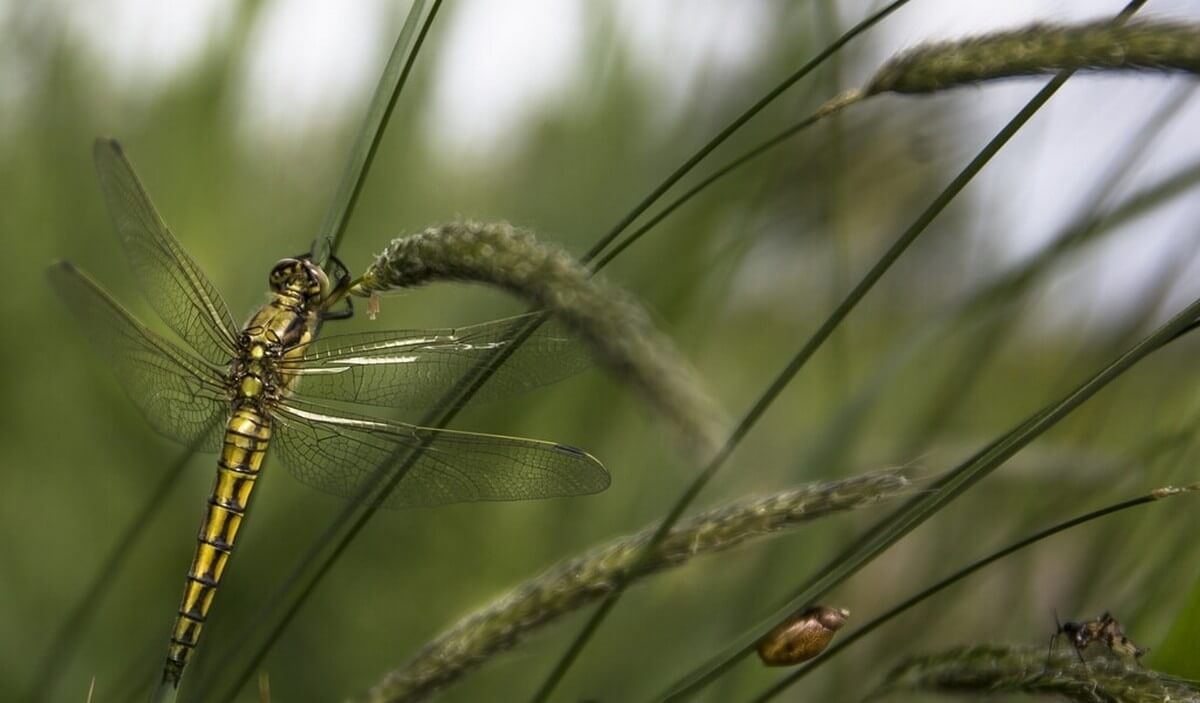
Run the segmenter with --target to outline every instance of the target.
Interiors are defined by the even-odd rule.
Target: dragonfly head
[[[277,293],[296,295],[308,303],[316,303],[327,297],[331,289],[329,279],[323,269],[308,259],[300,258],[286,258],[279,261],[272,270],[269,279],[271,289]]]

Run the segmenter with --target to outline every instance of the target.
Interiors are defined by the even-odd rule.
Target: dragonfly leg
[[[323,321],[332,320],[341,320],[351,318],[354,314],[352,302],[349,297],[344,297],[341,302],[345,303],[345,307],[337,310],[329,309],[322,310],[320,316]]]
[[[321,313],[321,320],[336,320],[347,319],[353,316],[353,305],[351,299],[347,294],[351,286],[351,278],[345,265],[335,256],[331,256],[329,264],[326,268],[326,272],[337,281],[327,299],[329,303],[336,304],[342,302],[346,303],[344,309],[336,310],[325,308]]]

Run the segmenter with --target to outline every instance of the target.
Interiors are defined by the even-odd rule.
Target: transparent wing
[[[228,408],[221,373],[208,364],[146,329],[91,279],[66,261],[51,266],[49,273],[51,285],[78,319],[83,332],[99,349],[114,368],[121,384],[155,430],[171,438],[188,444],[203,437],[205,450],[218,449]]]
[[[116,140],[97,139],[94,146],[94,159],[102,191],[127,256],[146,296],[165,323],[210,362],[219,364],[225,362],[235,354],[237,332],[224,301],[197,265],[188,255],[164,224]]]
[[[573,447],[536,440],[434,429],[335,412],[291,399],[272,409],[275,431],[272,443],[291,472],[301,481],[322,491],[345,497],[354,496],[378,467],[388,462],[406,462],[424,442],[430,445],[417,459],[383,505],[390,508],[443,505],[456,502],[521,500],[589,494],[604,490],[609,484],[609,474],[595,458]]]
[[[456,329],[405,330],[322,337],[311,344],[301,360],[283,368],[300,376],[297,394],[304,397],[361,403],[369,405],[425,409],[434,406],[443,395],[475,368],[511,342],[535,315],[524,315]],[[560,324],[550,320],[539,327],[496,371],[472,399],[480,401],[496,400],[557,381],[588,368],[592,364],[586,349]]]

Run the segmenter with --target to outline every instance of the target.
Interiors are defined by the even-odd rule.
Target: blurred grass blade
[[[517,646],[536,630],[602,597],[652,533],[654,527],[598,545],[556,563],[538,575],[494,598],[490,604],[460,619],[458,623],[428,643],[402,667],[386,675],[361,700],[370,703],[413,703],[431,697],[503,652]],[[898,499],[919,489],[907,470],[895,469],[810,484],[790,490],[730,502],[695,515],[680,524],[662,544],[645,571],[632,576],[643,580],[666,570],[687,566],[693,559],[731,549],[748,541],[799,528],[825,517]]]
[[[776,86],[731,122],[691,157],[673,172],[592,246],[581,259],[585,264],[597,256],[655,202],[713,151],[792,86],[825,62],[852,40],[912,0],[895,0],[866,18],[840,36],[800,68]]]
[[[809,116],[765,140],[722,166],[667,204],[642,225],[625,237],[598,259],[594,268],[598,270],[604,267],[677,209],[721,179],[821,120],[824,113],[819,113]],[[617,234],[622,230],[616,230]]]
[[[402,30],[371,104],[366,121],[356,143],[336,196],[327,213],[321,232],[312,244],[311,252],[323,262],[337,248],[397,97],[411,70],[415,56],[441,1],[436,0],[424,25],[419,24],[426,0],[416,0]],[[165,474],[97,571],[95,578],[72,609],[37,667],[29,700],[40,700],[52,693],[53,672],[66,664],[80,639],[79,633],[108,586],[115,582],[112,577],[153,514],[166,502],[162,499],[176,483],[178,475],[196,453],[195,447],[188,447]]]
[[[116,582],[115,574],[119,572],[139,538],[148,534],[147,527],[159,511],[167,504],[166,497],[178,483],[182,472],[196,454],[209,433],[205,431],[193,444],[182,451],[176,460],[161,478],[94,572],[92,580],[67,615],[36,667],[32,685],[25,700],[38,701],[53,697],[55,683],[62,680],[60,673],[70,661],[82,640],[81,632],[95,613],[99,612],[99,603]]]
[[[414,0],[370,103],[365,120],[352,150],[336,194],[328,209],[320,230],[309,251],[318,264],[325,265],[329,256],[336,254],[350,218],[398,97],[409,76],[424,40],[441,4],[441,0],[434,0],[426,15],[426,0]]]
[[[1181,608],[1172,620],[1172,624],[1163,642],[1152,651],[1150,660],[1156,668],[1176,675],[1200,679],[1200,661],[1197,657],[1197,634],[1200,630],[1200,580],[1195,580],[1192,585],[1186,604]]]
[[[737,118],[655,189],[592,247],[582,259],[586,262],[596,256],[684,175],[748,121],[791,86],[827,60],[850,41],[867,30],[904,5],[909,0],[896,0],[861,21],[825,48],[816,56]],[[533,701],[546,701],[596,629],[622,593],[628,581],[622,578],[617,584],[611,595],[603,602],[560,660],[556,664],[533,697]],[[651,551],[667,534],[708,480],[721,464],[737,443],[740,428],[735,430],[730,442],[716,455],[708,470],[701,474],[659,527],[651,541],[643,551],[641,559],[646,560]],[[700,189],[742,162],[736,159],[731,166],[718,171],[716,176],[701,184]],[[619,246],[616,252],[604,259],[603,264],[628,246],[628,242]],[[796,132],[809,125],[809,119],[797,125]],[[663,217],[683,201],[680,200],[664,212]],[[699,191],[695,188],[683,198],[690,197]],[[771,140],[764,146],[768,148],[778,142]],[[641,236],[644,229],[634,234],[633,239]],[[759,150],[751,150],[749,157],[756,155]],[[768,406],[773,395],[762,407]]]
[[[427,13],[424,0],[416,0],[410,9],[368,109],[368,114],[353,150],[341,183],[318,235],[313,241],[310,252],[318,263],[324,264],[328,257],[335,254],[399,94],[409,75],[441,4],[441,0],[434,0]],[[283,621],[277,624],[252,656],[248,657],[244,667],[230,688],[227,698],[232,698],[250,676],[298,607],[297,602]],[[336,531],[347,523],[348,517],[363,504],[356,500],[349,502],[342,514],[310,550],[310,557],[326,549]],[[285,593],[298,583],[306,561],[283,581],[277,596]],[[218,671],[230,671],[234,655],[241,648],[235,645],[228,648],[223,659],[224,664],[213,668]],[[281,600],[274,597],[260,617],[248,626],[247,632],[254,631]],[[200,699],[207,700],[215,684],[215,678],[205,677]],[[244,635],[236,640],[243,646],[249,641]],[[367,495],[374,484],[368,482],[363,495]],[[315,584],[310,584],[304,593],[308,593]]]
[[[146,640],[141,647],[131,650],[136,653],[129,660],[127,665],[116,674],[102,679],[102,690],[112,693],[111,700],[132,701],[143,701],[155,690],[161,676],[160,667],[147,667],[146,663],[155,661],[161,654],[163,646],[160,634]],[[106,693],[105,700],[110,699]]]
[[[999,277],[993,284],[983,287],[951,311],[949,329],[957,329],[986,313],[984,309],[1011,302],[1028,291],[1047,272],[1067,254],[1114,230],[1095,214],[1109,210],[1109,201],[1150,152],[1155,141],[1166,132],[1165,127],[1182,109],[1194,95],[1195,87],[1182,86],[1173,92],[1120,149],[1105,168],[1102,176],[1095,181],[1069,224],[1038,252],[1010,273]],[[968,350],[944,371],[927,407],[914,413],[915,418],[899,456],[913,456],[924,450],[938,428],[945,427],[967,398],[1013,330],[1025,318],[1020,313],[1020,305],[1013,305],[987,319],[969,342]],[[1131,337],[1119,346],[1125,347],[1135,339]]]
[[[232,698],[248,678],[267,650],[373,513],[375,508],[369,506],[350,524],[360,502],[351,501],[309,549],[268,603],[267,607],[247,629],[259,627],[277,608],[286,608],[268,634],[266,642],[244,661],[244,666],[222,700]],[[848,41],[910,0],[897,0],[862,22],[764,97],[700,150],[599,240],[582,260],[587,261],[601,251],[638,216],[715,148],[794,83],[811,71]],[[480,370],[473,378],[451,391],[420,424],[441,428],[454,417],[457,408],[461,408],[508,355],[516,351],[524,340],[541,323],[536,321],[510,344],[480,365]],[[367,482],[363,490],[364,497],[377,489],[384,495],[404,476],[405,465],[395,469],[385,464],[374,481]],[[297,596],[289,600],[285,597],[291,584],[296,583],[309,568],[316,569]],[[221,661],[228,666],[213,667],[223,671],[232,665],[237,647],[231,647]],[[313,565],[327,549],[329,553],[320,564]],[[214,685],[210,684],[203,691],[209,693]],[[346,532],[333,544],[344,527]]]
[[[664,537],[690,504],[712,478],[744,437],[793,378],[883,275],[945,208],[1071,75],[1066,72],[1054,79],[1009,122],[933,201],[877,262],[790,361],[737,426],[724,447],[694,480],[672,507],[655,537],[642,554],[647,554]],[[536,697],[536,701],[543,701],[620,597],[627,582],[621,582],[595,612]]]
[[[871,530],[857,543],[835,558],[821,574],[799,590],[779,612],[739,638],[738,643],[711,660],[673,688],[666,698],[674,700],[691,693],[726,669],[752,649],[755,642],[798,604],[813,602],[841,583],[867,563],[1050,428],[1101,389],[1127,371],[1148,355],[1195,328],[1200,311],[1200,300],[1196,300],[1168,322],[1058,402],[1043,409],[957,467],[936,485],[933,492],[915,499]]]
[[[1167,487],[1154,490],[1144,495],[1114,504],[1067,520],[1029,536],[974,562],[921,591],[840,639],[817,659],[810,664],[789,674],[761,694],[752,699],[754,703],[765,703],[855,642],[909,609],[985,567],[1016,552],[1061,532],[1110,515],[1166,498],[1194,492],[1200,489],[1200,483],[1181,488]]]
[[[789,601],[788,606],[736,642],[673,685],[665,698],[681,700],[706,685],[754,649],[756,642],[788,614],[816,601],[836,584],[856,571],[968,487],[1025,444],[1018,439],[1047,420],[1039,414],[978,455],[978,467],[973,460],[952,473],[931,497],[914,499],[911,509],[905,508],[870,532],[844,556],[834,561],[826,572]],[[880,259],[793,359],[731,436],[730,445],[735,444],[833,330],[891,265],[990,160],[1073,75],[1074,70],[1064,70],[1049,81],[955,178]],[[727,452],[723,452],[695,480],[662,524],[668,529],[713,474]],[[603,604],[585,628],[585,633],[602,619],[622,591],[618,588]],[[1126,19],[1139,9],[1146,0],[1133,0],[1118,16],[1118,22]],[[1181,333],[1197,316],[1192,312],[1191,319],[1169,330],[1172,336]],[[1097,387],[1063,411],[1064,415],[1093,393]],[[1156,341],[1159,347],[1170,337]]]
[[[318,262],[324,264],[337,249],[397,98],[409,74],[418,51],[441,1],[435,0],[424,24],[419,23],[426,4],[425,0],[415,0],[394,48],[369,108],[366,120],[353,149],[334,200],[330,205],[320,232],[309,249]],[[197,452],[194,445],[185,450],[165,474],[97,570],[93,580],[66,618],[37,666],[28,700],[43,700],[53,692],[54,670],[60,670],[70,659],[80,639],[79,634],[109,586],[115,582],[114,575],[151,518],[165,503],[164,497],[176,483],[177,476]]]
[[[1139,361],[1195,326],[1200,310],[1198,299],[1148,337],[1128,351],[1061,400],[1043,409],[957,467],[938,483],[931,493],[918,497],[866,533],[862,539],[833,560],[822,573],[795,593],[777,613],[737,639],[737,643],[699,668],[672,688],[666,699],[678,700],[696,691],[753,649],[754,644],[780,619],[796,609],[797,604],[814,602],[878,555],[1047,430],[1101,389],[1134,366]]]
[[[1032,256],[1024,263],[997,278],[962,302],[955,305],[947,314],[948,326],[966,322],[1011,297],[1013,291],[1025,288],[1031,281],[1047,271],[1067,254],[1097,240],[1100,235],[1107,234],[1156,210],[1200,186],[1200,160],[1193,160],[1153,184],[1138,191],[1107,212],[1094,211],[1081,214],[1081,218],[1068,227],[1040,252]]]

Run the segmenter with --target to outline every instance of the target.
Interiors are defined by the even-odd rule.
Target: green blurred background
[[[90,143],[98,135],[118,136],[168,224],[241,317],[264,299],[266,273],[277,259],[306,250],[335,188],[378,71],[408,7],[381,3],[339,7],[347,32],[325,43],[312,30],[332,10],[311,4],[226,2],[188,60],[172,63],[153,54],[175,36],[150,4],[0,3],[0,235],[7,248],[0,364],[6,396],[0,433],[0,700],[27,696],[37,662],[117,537],[182,450],[153,434],[45,285],[46,264],[65,257],[90,272],[146,321],[155,321],[123,259],[91,170]],[[701,500],[704,505],[900,463],[941,471],[1077,383],[1193,295],[1195,228],[1169,217],[1133,223],[1048,263],[1038,274],[956,317],[948,312],[1033,256],[1064,227],[1126,143],[1150,130],[1166,133],[1118,192],[1138,191],[1185,161],[1196,140],[1149,116],[1180,81],[1148,77],[1098,80],[1103,89],[1064,90],[1064,106],[1033,124],[885,279],[772,408]],[[707,139],[866,11],[868,3],[574,4],[566,25],[532,4],[502,24],[485,4],[447,2],[392,121],[339,255],[356,272],[392,237],[461,216],[519,223],[579,254]],[[925,99],[882,99],[797,137],[680,210],[607,269],[606,278],[638,295],[734,416],[743,412],[861,274],[1040,81],[1025,81]],[[507,403],[471,409],[457,427],[566,441],[601,457],[614,476],[607,493],[580,499],[379,513],[265,658],[274,700],[328,700],[360,692],[456,618],[561,558],[654,521],[696,473],[632,395],[597,371]],[[1019,555],[900,619],[808,680],[792,694],[799,700],[856,700],[900,656],[963,641],[1043,642],[1053,628],[1050,611],[1085,618],[1111,608],[1137,642],[1169,654],[1195,643],[1196,607],[1195,505],[1184,498],[1075,531]],[[1195,481],[1191,429],[1199,410],[1192,387],[1194,343],[1186,341],[1154,356],[831,597],[860,623],[944,573],[1039,526],[1169,482]],[[874,509],[698,562],[632,589],[563,685],[562,699],[624,700],[652,695],[772,610],[781,598],[883,513]],[[131,682],[157,674],[212,476],[212,456],[196,457],[73,642],[78,652],[55,674],[50,700],[83,700],[94,676],[97,701],[119,700]],[[191,672],[201,671],[267,597],[340,506],[271,462]],[[946,25],[914,8],[797,87],[719,151],[719,164],[861,79],[887,53]],[[471,324],[522,310],[518,302],[484,288],[442,285],[387,298],[379,320],[352,319],[341,330]],[[446,700],[518,699],[531,693],[582,621],[576,614],[446,693]],[[514,74],[553,74],[525,94],[462,78],[498,60],[508,46]],[[775,678],[749,660],[712,688],[711,700],[740,700]],[[527,46],[541,42],[571,46],[567,67],[538,63],[548,59]],[[302,98],[287,92],[310,71],[318,87]]]

